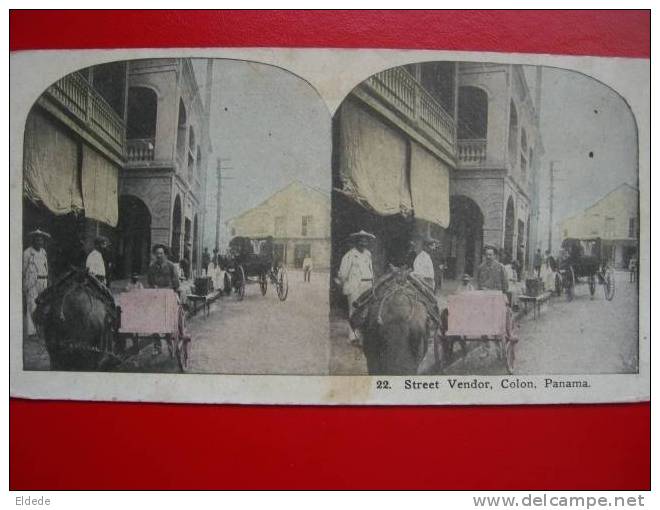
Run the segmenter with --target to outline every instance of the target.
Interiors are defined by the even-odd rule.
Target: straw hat
[[[46,239],[51,239],[51,235],[48,233],[39,229],[37,229],[32,231],[27,234],[30,237],[41,236]]]
[[[370,233],[363,230],[358,231],[360,232],[351,233],[349,237],[356,239],[361,237],[373,240],[376,239],[376,236]]]

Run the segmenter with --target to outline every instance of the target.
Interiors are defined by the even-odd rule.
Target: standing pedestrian
[[[416,244],[416,248],[417,254],[413,263],[413,273],[420,277],[424,283],[426,283],[433,292],[435,289],[435,273],[432,260],[429,252],[436,240],[426,237],[428,238],[419,239]]]
[[[313,265],[311,254],[307,254],[304,259],[303,262],[302,266],[304,273],[304,282],[305,282],[309,283],[311,279],[311,276]]]
[[[373,271],[371,254],[368,248],[370,241],[376,239],[374,235],[363,230],[350,235],[353,242],[353,247],[343,256],[337,278],[338,282],[342,288],[343,294],[347,296],[349,309],[349,332],[348,341],[352,344],[360,345],[360,338],[358,333],[350,325],[350,318],[353,314],[354,310],[354,303],[360,295],[373,286],[374,275]]]
[[[536,250],[533,261],[534,271],[536,274],[537,278],[540,278],[540,274],[541,268],[543,264],[543,257],[540,248]]]
[[[202,268],[204,272],[205,275],[208,275],[208,269],[211,262],[211,257],[207,247],[205,247],[203,251],[201,262],[202,262]]]
[[[25,303],[25,330],[28,336],[35,336],[37,333],[34,321],[33,315],[36,308],[36,300],[40,293],[44,291],[48,285],[49,272],[47,254],[45,248],[46,241],[52,237],[46,232],[38,229],[29,233],[30,245],[23,253],[23,266],[22,270],[23,284],[23,290]]]
[[[106,264],[103,255],[103,251],[107,244],[107,239],[99,235],[94,242],[94,249],[88,254],[85,265],[90,274],[102,283],[107,285],[106,278]]]

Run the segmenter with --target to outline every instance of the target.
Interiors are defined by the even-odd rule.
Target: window
[[[488,110],[488,97],[485,91],[475,87],[463,86],[459,88],[458,101],[459,105],[458,112],[458,139],[487,139]]]
[[[629,220],[629,226],[628,237],[633,238],[634,238],[638,237],[637,218],[632,216]]]
[[[521,166],[521,179],[524,184],[527,180],[527,162],[524,156],[521,154],[520,164]]]
[[[604,236],[606,237],[610,237],[610,238],[615,236],[615,218],[611,217],[606,217],[605,220],[605,229]]]
[[[274,220],[274,232],[275,236],[280,237],[286,237],[286,235],[285,216],[277,216]]]
[[[303,216],[302,219],[302,224],[301,235],[304,236],[309,236],[313,229],[312,222],[313,224],[313,216],[309,215],[307,216]]]
[[[518,144],[518,118],[517,111],[515,105],[512,100],[510,103],[509,132],[508,137],[508,145],[510,160],[512,165],[514,165],[517,152]]]

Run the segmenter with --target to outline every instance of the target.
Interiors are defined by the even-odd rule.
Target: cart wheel
[[[564,286],[566,290],[566,297],[568,301],[572,301],[575,296],[575,277],[574,272],[572,266],[566,270],[565,277]]]
[[[589,278],[589,289],[591,297],[593,297],[595,293],[596,289],[596,276],[594,275],[590,275]]]
[[[187,336],[183,336],[180,341],[176,351],[178,365],[181,372],[187,371],[189,364],[190,349],[191,339]]]
[[[515,342],[511,339],[506,339],[504,343],[504,357],[505,361],[506,369],[509,375],[513,374],[515,357]]]
[[[615,284],[614,273],[612,269],[608,268],[605,275],[605,286],[604,288],[606,300],[610,301],[613,299],[615,292]]]
[[[260,279],[259,283],[262,296],[265,296],[267,292],[268,282],[266,273],[264,273],[260,275]]]
[[[513,315],[510,309],[507,309],[506,320],[506,329],[504,338],[502,344],[502,353],[506,368],[508,374],[513,374],[515,355],[515,345],[518,339],[515,335],[515,324],[513,319]]]
[[[289,291],[288,282],[288,277],[285,269],[283,267],[279,269],[277,279],[277,293],[278,297],[281,301],[285,301],[288,295],[288,289]]]
[[[171,359],[175,358],[175,349],[173,337],[171,334],[167,334],[165,337],[168,350]]]
[[[234,275],[236,279],[235,285],[236,293],[237,300],[240,301],[244,299],[246,286],[245,274],[244,270],[242,266],[238,266],[235,271]]]

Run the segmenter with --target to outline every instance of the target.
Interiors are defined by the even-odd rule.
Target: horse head
[[[43,334],[51,362],[51,370],[102,370],[117,361],[112,352],[113,338],[119,326],[120,312],[110,291],[86,270],[73,268],[38,297],[36,301],[35,321]]]
[[[365,297],[361,307],[359,298],[357,309],[351,322],[355,326],[361,314],[365,356],[370,374],[385,374],[394,375],[415,374],[426,353],[430,332],[440,321],[437,303],[433,294],[426,284],[407,269],[390,268],[390,271],[376,282],[369,298]]]

